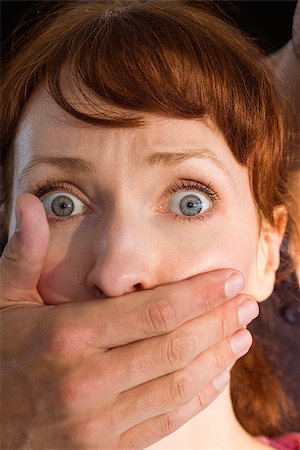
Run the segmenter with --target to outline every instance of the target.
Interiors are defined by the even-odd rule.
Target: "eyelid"
[[[207,184],[196,180],[186,179],[182,179],[174,182],[162,193],[160,202],[164,203],[170,196],[179,192],[189,191],[196,191],[206,195],[214,203],[220,200],[220,195],[218,191],[214,188],[211,182]]]
[[[56,192],[67,192],[71,194],[76,197],[85,204],[89,204],[90,202],[87,196],[74,184],[67,181],[60,181],[53,179],[47,179],[46,182],[39,183],[34,187],[29,192],[36,196],[41,200],[48,194]]]

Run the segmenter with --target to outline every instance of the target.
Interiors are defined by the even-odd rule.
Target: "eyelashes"
[[[182,179],[173,183],[161,194],[160,198],[158,211],[175,220],[191,221],[202,220],[202,221],[211,216],[214,211],[216,206],[220,199],[219,193],[213,188],[212,183],[204,184],[196,180]],[[52,179],[48,179],[45,183],[37,184],[30,192],[37,196],[42,202],[46,212],[49,222],[62,222],[66,223],[71,220],[79,219],[88,212],[92,211],[85,196],[74,185],[64,181],[60,181]],[[73,201],[74,205],[74,199],[82,204],[82,212],[77,208],[77,215],[75,207],[71,209],[76,213],[71,215],[62,214],[57,215],[53,207],[54,202],[57,209],[57,203],[61,208],[62,204],[58,200],[67,198],[69,193],[69,201]],[[53,197],[53,201],[51,203],[51,197]],[[184,209],[185,213],[181,213]]]
[[[43,204],[49,222],[54,223],[68,223],[68,222],[80,219],[83,215],[92,211],[88,206],[86,200],[80,192],[74,185],[70,185],[69,183],[56,180],[52,180],[48,179],[44,184],[39,184],[32,189],[31,193],[39,198]],[[56,215],[54,208],[58,208],[62,206],[64,204],[65,209],[60,211],[65,213],[60,215]],[[68,207],[72,214],[66,215]],[[55,196],[56,193],[57,195],[51,203],[51,196]]]
[[[163,195],[166,197],[166,201],[170,209],[171,204],[177,214],[171,213],[175,220],[191,221],[199,220],[203,221],[212,215],[216,206],[219,201],[220,197],[219,193],[214,189],[211,182],[207,185],[195,180],[184,179],[186,180],[180,180],[169,187]],[[176,198],[178,202],[181,198],[180,207],[176,205]],[[178,214],[183,208],[186,214]],[[186,206],[190,203],[190,211]],[[172,201],[167,200],[168,196]]]
[[[77,193],[76,190],[72,185],[72,187],[67,183],[59,181],[53,180],[48,179],[44,184],[37,184],[32,190],[32,194],[36,196],[40,199],[47,194],[54,191],[66,191],[74,195],[80,196],[79,191]]]
[[[208,196],[211,201],[215,204],[219,199],[220,196],[218,192],[214,189],[211,182],[207,185],[201,183],[197,181],[186,179],[188,180],[181,180],[170,186],[167,191],[169,195],[185,190],[190,191],[196,190]]]

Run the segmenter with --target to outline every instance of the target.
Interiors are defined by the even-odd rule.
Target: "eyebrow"
[[[85,160],[81,158],[69,157],[57,157],[53,156],[48,157],[34,156],[30,160],[25,166],[22,171],[20,176],[19,183],[20,186],[23,183],[26,176],[33,168],[39,165],[44,164],[49,165],[56,168],[63,169],[67,174],[71,174],[81,172],[85,173],[90,174],[94,173],[94,169],[92,164]]]
[[[162,166],[169,167],[176,166],[185,161],[192,158],[209,159],[213,161],[227,176],[233,184],[233,180],[230,173],[216,155],[207,149],[196,149],[198,150],[193,150],[181,152],[155,152],[147,156],[145,160],[146,165],[153,166]],[[91,174],[95,173],[93,165],[84,159],[76,157],[61,157],[49,156],[51,157],[33,156],[25,166],[20,174],[19,185],[22,185],[27,174],[35,167],[39,165],[44,164],[57,168],[62,169],[68,174],[83,172],[87,174]]]
[[[197,149],[181,152],[156,152],[149,155],[145,158],[145,164],[151,166],[160,166],[171,167],[176,166],[189,159],[194,158],[205,159],[209,159],[213,161],[225,174],[229,178],[232,183],[233,181],[232,176],[222,162],[214,153],[207,149]]]

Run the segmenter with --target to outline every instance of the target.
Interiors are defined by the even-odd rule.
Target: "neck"
[[[192,419],[173,433],[160,441],[147,448],[149,450],[226,450],[260,450],[269,448],[255,439],[244,430],[236,418],[232,406],[229,385],[225,390],[204,410],[199,413]]]

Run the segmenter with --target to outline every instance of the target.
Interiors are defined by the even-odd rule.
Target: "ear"
[[[272,225],[262,218],[258,243],[257,262],[257,270],[258,290],[259,294],[257,300],[263,300],[269,297],[273,291],[274,288],[276,272],[280,264],[280,249],[284,235],[287,223],[288,215],[286,207],[281,205],[275,207],[273,213],[274,221],[274,225]]]

